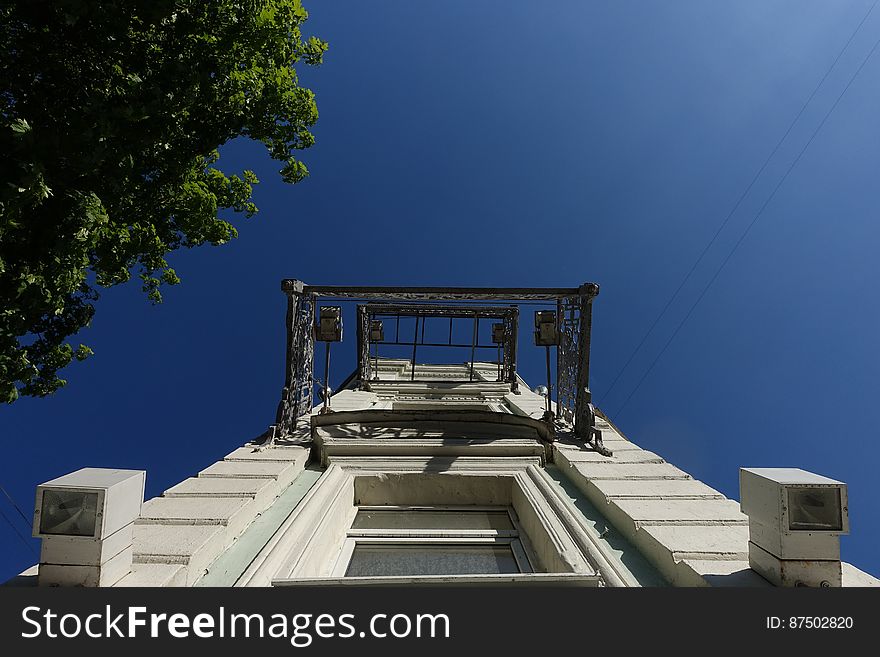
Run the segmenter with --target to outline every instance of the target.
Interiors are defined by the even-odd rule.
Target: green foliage
[[[302,39],[301,27],[309,16],[297,0],[17,0],[0,4],[0,218],[0,399],[12,403],[20,394],[44,396],[65,385],[57,370],[92,353],[86,346],[73,347],[67,340],[92,320],[98,288],[125,282],[136,271],[150,300],[160,302],[160,285],[180,282],[165,257],[177,248],[224,244],[238,235],[233,225],[218,216],[222,210],[253,216],[252,187],[258,180],[251,170],[229,176],[217,167],[217,147],[240,135],[264,143],[271,157],[284,163],[279,172],[286,183],[300,182],[309,172],[293,154],[315,143],[309,128],[318,118],[313,92],[299,86],[294,64],[320,65],[327,44],[315,38]]]

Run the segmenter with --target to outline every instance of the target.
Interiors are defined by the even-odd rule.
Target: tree
[[[241,135],[264,143],[271,157],[283,163],[280,173],[284,182],[297,183],[309,174],[294,153],[315,143],[309,128],[318,118],[313,92],[298,85],[295,64],[319,65],[328,45],[315,37],[303,39],[300,28],[309,16],[297,0],[16,0],[0,3],[0,245],[0,399],[11,403],[21,395],[46,396],[65,384],[57,371],[92,352],[87,346],[70,344],[69,339],[92,320],[99,288],[126,282],[136,272],[150,300],[161,302],[160,285],[180,282],[165,257],[177,248],[226,243],[238,235],[233,225],[219,216],[221,210],[253,216],[252,186],[259,181],[251,171],[229,176],[217,168],[218,146]]]

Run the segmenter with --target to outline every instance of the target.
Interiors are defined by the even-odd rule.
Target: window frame
[[[415,445],[416,453],[387,453],[385,444],[373,454],[334,455],[323,474],[235,582],[237,586],[336,586],[403,585],[421,582],[426,585],[520,585],[631,586],[630,578],[621,579],[618,573],[626,568],[607,557],[592,530],[569,498],[557,490],[556,484],[544,470],[542,456],[518,454],[437,457],[428,446]],[[331,574],[357,509],[361,505],[415,504],[437,506],[445,504],[459,505],[464,498],[471,502],[470,509],[479,505],[512,506],[523,529],[521,540],[541,572],[517,575],[477,575],[363,578],[334,578]]]
[[[481,529],[355,529],[349,526],[340,552],[333,566],[331,578],[345,578],[355,549],[360,545],[428,545],[432,546],[453,545],[509,545],[520,574],[532,574],[536,572],[527,546],[522,540],[524,534],[512,506],[438,505],[358,505],[358,511],[384,511],[395,510],[405,512],[409,511],[496,512],[503,511],[507,513],[513,530]],[[376,575],[370,579],[380,579],[388,576]],[[458,573],[450,576],[469,575],[464,573]],[[410,577],[425,577],[417,574]]]

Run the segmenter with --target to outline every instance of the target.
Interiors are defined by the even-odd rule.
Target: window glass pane
[[[514,529],[507,511],[430,510],[367,510],[363,509],[358,511],[352,529],[440,529],[457,530],[461,529],[474,530],[512,530]]]
[[[355,547],[346,573],[347,577],[366,576],[455,575],[460,574],[507,574],[521,572],[509,545],[484,544],[480,545],[398,544],[371,545],[359,544]]]

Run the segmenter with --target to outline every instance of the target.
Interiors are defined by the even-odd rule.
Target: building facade
[[[489,290],[457,288],[338,288],[285,281],[282,287],[289,297],[286,379],[275,422],[259,441],[248,443],[145,503],[110,533],[92,524],[80,535],[61,536],[45,523],[55,509],[42,489],[38,494],[34,532],[44,538],[41,563],[18,577],[19,584],[126,586],[266,586],[410,584],[494,586],[762,586],[783,585],[870,586],[880,581],[839,559],[839,535],[845,532],[845,488],[840,482],[784,480],[778,472],[762,472],[790,495],[765,518],[761,507],[745,516],[739,504],[626,438],[589,400],[589,352],[592,304],[599,286]],[[326,379],[332,345],[342,339],[342,304],[356,305],[357,362],[349,379],[315,405],[312,391],[329,390]],[[794,498],[791,485],[833,492],[839,523],[796,519],[792,499],[806,512],[834,504],[816,497]],[[517,351],[527,347],[546,351],[548,379],[533,388],[517,373]],[[519,323],[526,310],[536,310],[534,335],[520,336]],[[106,485],[97,505],[109,505],[114,493]],[[83,474],[74,487],[80,496],[90,489]],[[466,356],[460,360],[432,358],[448,352]],[[72,527],[66,514],[57,527]]]

